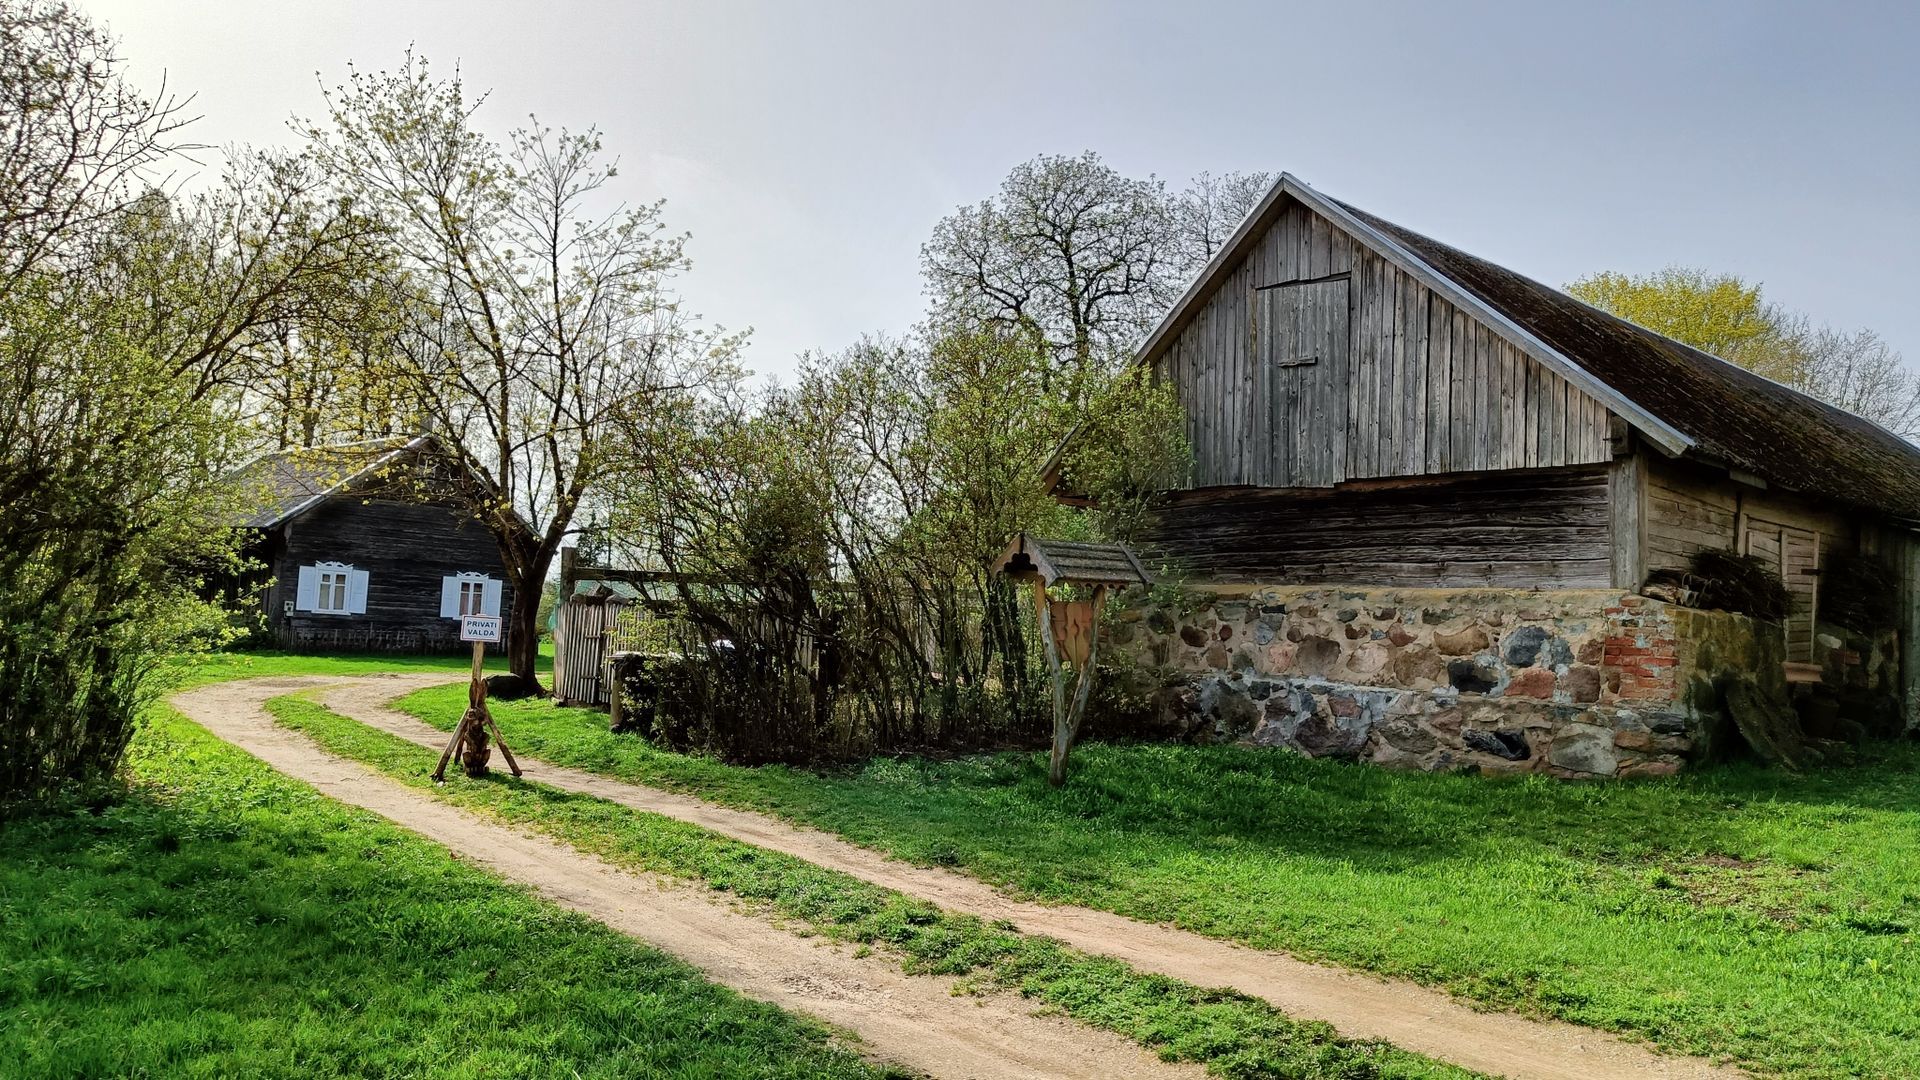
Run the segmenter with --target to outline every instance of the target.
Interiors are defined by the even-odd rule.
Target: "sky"
[[[192,138],[207,145],[292,143],[287,118],[320,114],[320,84],[398,63],[408,47],[492,94],[478,122],[501,135],[533,115],[549,126],[598,127],[619,164],[618,193],[633,204],[665,199],[664,222],[690,237],[693,268],[678,285],[688,308],[727,328],[754,328],[746,362],[762,373],[790,372],[800,352],[839,350],[865,333],[907,331],[924,312],[918,249],[942,215],[991,195],[1011,167],[1038,154],[1096,151],[1121,172],[1183,184],[1199,171],[1287,170],[1329,195],[1554,285],[1600,269],[1640,272],[1687,264],[1763,282],[1768,298],[1844,329],[1871,328],[1920,363],[1920,63],[1920,4],[1618,3],[1107,3],[880,0],[866,2],[378,0],[77,0],[120,35],[134,81],[194,93]]]

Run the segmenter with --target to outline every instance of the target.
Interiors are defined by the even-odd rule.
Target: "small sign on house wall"
[[[496,616],[477,616],[469,615],[461,618],[460,640],[464,642],[497,643],[503,641],[503,618]]]

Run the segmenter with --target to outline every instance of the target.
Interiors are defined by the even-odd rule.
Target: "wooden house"
[[[282,451],[264,455],[239,470],[234,478],[248,511],[238,524],[251,534],[245,552],[261,569],[240,588],[258,600],[265,631],[276,644],[287,649],[405,652],[458,651],[459,618],[466,614],[500,615],[511,608],[512,596],[495,539],[481,522],[445,503],[425,497],[454,465],[429,436]]]
[[[1248,686],[1261,703],[1302,680],[1333,688],[1270,724],[1266,704],[1219,722],[1239,737],[1302,744],[1292,731],[1343,686],[1368,695],[1369,734],[1303,741],[1431,768],[1473,759],[1580,774],[1666,770],[1700,739],[1704,685],[1745,664],[1770,679],[1781,661],[1817,666],[1827,680],[1915,696],[1914,524],[1920,523],[1920,449],[1870,422],[1580,302],[1555,289],[1366,212],[1284,175],[1140,347],[1137,360],[1179,389],[1194,457],[1191,481],[1174,493],[1143,548],[1219,595],[1226,616],[1187,624],[1165,612],[1146,643],[1160,661],[1194,670],[1226,697]],[[1637,594],[1655,570],[1684,568],[1701,548],[1731,549],[1765,559],[1796,597],[1784,631],[1756,627],[1754,643],[1701,650],[1702,618]],[[1857,554],[1887,565],[1903,583],[1899,622],[1864,635],[1826,624],[1821,574]],[[1373,692],[1419,691],[1451,708],[1469,706],[1504,736],[1469,739],[1451,716],[1394,746],[1378,736],[1385,712],[1408,704]],[[1553,754],[1556,730],[1586,724],[1621,735],[1619,746],[1659,752]],[[1650,733],[1603,710],[1686,714],[1687,732]],[[1523,700],[1545,719],[1514,719]]]

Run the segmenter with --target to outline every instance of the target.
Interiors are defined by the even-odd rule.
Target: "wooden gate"
[[[608,704],[607,663],[624,601],[617,597],[599,596],[573,596],[560,606],[555,625],[554,692],[557,704],[598,705]]]

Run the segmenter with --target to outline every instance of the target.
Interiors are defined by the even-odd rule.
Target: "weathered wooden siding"
[[[1196,492],[1175,497],[1140,546],[1153,557],[1173,559],[1199,578],[1215,581],[1284,584],[1351,583],[1405,587],[1607,587],[1611,579],[1611,530],[1606,469],[1592,467],[1354,484],[1330,490]]]
[[[267,614],[276,636],[286,647],[366,649],[380,651],[439,651],[460,649],[458,620],[440,617],[442,578],[464,572],[479,572],[502,580],[501,614],[510,611],[513,599],[492,535],[477,521],[464,520],[445,506],[338,495],[282,526]],[[348,563],[369,573],[366,614],[344,615],[285,610],[299,567],[325,561]]]
[[[1179,386],[1195,457],[1194,486],[1330,486],[1343,480],[1587,464],[1609,460],[1607,410],[1598,403],[1324,219],[1298,204],[1289,203],[1162,356],[1158,370]],[[1321,357],[1317,367],[1276,374],[1271,360],[1300,338],[1333,334],[1323,303],[1306,301],[1307,287],[1320,286],[1323,301],[1333,281],[1346,281],[1348,355]],[[1345,401],[1333,402],[1322,393],[1329,382],[1344,389]]]
[[[1786,494],[1739,483],[1723,472],[1650,456],[1646,459],[1645,548],[1647,569],[1685,569],[1696,552],[1708,548],[1728,549],[1758,557],[1777,570],[1796,600],[1786,628],[1789,659],[1805,662],[1814,658],[1813,637],[1818,617],[1820,569],[1831,553],[1854,550],[1860,539],[1857,521]]]

